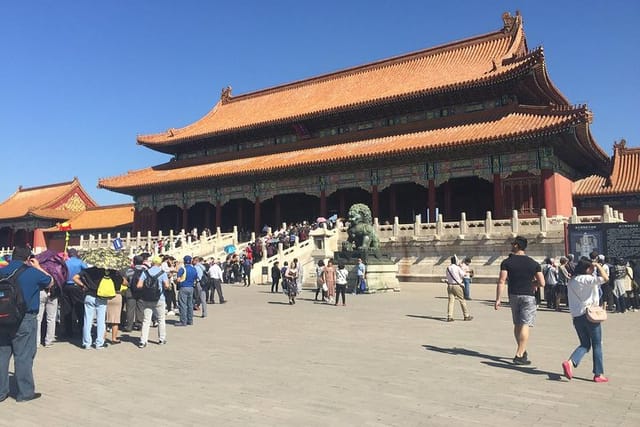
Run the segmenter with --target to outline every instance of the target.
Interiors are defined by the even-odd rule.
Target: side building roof
[[[29,188],[20,187],[6,200],[0,204],[0,220],[5,220],[21,218],[27,216],[56,219],[69,219],[88,207],[97,206],[96,202],[90,197],[81,185],[78,179],[74,177],[72,181]]]
[[[72,231],[89,230],[111,230],[128,226],[133,224],[134,218],[134,203],[128,203],[130,204],[113,205],[89,208],[68,221]],[[51,232],[58,231],[58,227],[52,227],[44,231]]]
[[[627,148],[625,139],[614,145],[614,154],[612,160],[612,166],[610,176],[605,176],[593,175],[576,182],[573,193],[574,197],[592,197],[613,195],[634,194],[640,194],[640,147],[632,148]]]
[[[529,52],[522,24],[522,18],[518,12],[515,17],[505,12],[503,16],[504,26],[498,31],[316,77],[233,97],[230,88],[224,89],[220,100],[209,113],[194,123],[179,129],[174,128],[162,133],[137,136],[138,143],[158,151],[171,152],[173,147],[185,142],[227,133],[281,123],[298,121],[313,117],[405,99],[494,83],[530,71],[532,64],[543,63],[544,59],[542,49]],[[542,80],[546,80],[548,95],[554,105],[570,105],[565,97],[543,75]]]

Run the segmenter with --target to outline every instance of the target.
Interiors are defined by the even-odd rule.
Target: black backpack
[[[162,270],[155,275],[151,276],[147,270],[147,272],[141,291],[141,300],[149,302],[157,302],[160,298],[162,291],[159,286],[158,279],[164,272]]]
[[[129,288],[128,288],[131,292],[131,294],[134,299],[138,299],[142,297],[142,293],[143,289],[138,289],[137,284],[143,272],[145,272],[148,270],[145,268],[137,268],[133,267],[133,272],[129,281]]]
[[[22,265],[9,275],[0,278],[0,330],[15,333],[23,319],[27,309],[22,290],[17,282],[18,277],[29,267],[26,265]]]

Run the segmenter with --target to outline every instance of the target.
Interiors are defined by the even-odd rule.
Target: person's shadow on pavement
[[[423,345],[422,347],[426,350],[449,354],[481,358],[486,360],[481,361],[481,363],[494,367],[513,370],[535,375],[547,375],[548,380],[559,381],[561,380],[561,375],[554,372],[540,370],[535,367],[514,365],[509,358],[486,354],[476,351],[463,348],[444,348],[431,345]]]

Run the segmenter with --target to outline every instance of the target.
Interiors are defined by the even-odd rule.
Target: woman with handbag
[[[577,333],[580,344],[573,352],[568,360],[564,361],[562,365],[565,376],[570,380],[573,375],[572,369],[577,367],[586,353],[593,347],[593,381],[600,383],[609,382],[604,375],[602,344],[602,332],[601,323],[606,317],[606,311],[599,306],[599,287],[610,279],[600,263],[594,262],[583,256],[576,266],[574,277],[568,281],[568,301],[574,327]],[[598,276],[593,275],[594,270],[598,270]]]

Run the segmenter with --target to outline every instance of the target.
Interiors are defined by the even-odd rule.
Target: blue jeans
[[[193,324],[193,301],[194,287],[186,287],[182,286],[179,291],[178,300],[179,306],[180,320],[181,324],[185,325],[189,325]]]
[[[573,318],[573,323],[580,341],[580,345],[575,349],[570,358],[576,368],[584,356],[593,346],[593,373],[597,376],[604,373],[603,364],[602,339],[602,331],[600,323],[593,323],[588,320],[586,314]]]
[[[470,291],[471,279],[469,278],[463,278],[464,292],[464,299],[470,299]]]
[[[32,397],[35,391],[35,387],[32,368],[37,349],[36,342],[37,314],[33,313],[27,313],[21,323],[14,338],[4,333],[0,333],[0,398],[8,395],[10,390],[9,385],[9,364],[12,353],[14,358],[14,377],[16,381],[17,389],[16,401]]]
[[[82,342],[83,347],[90,347],[92,343],[92,337],[91,332],[94,316],[96,317],[97,333],[95,344],[96,348],[102,347],[104,344],[104,340],[106,328],[106,320],[107,300],[90,295],[86,295],[84,302],[85,311],[84,314],[83,335]]]

